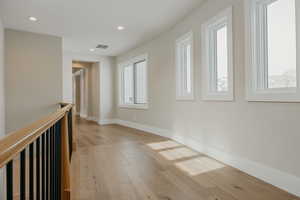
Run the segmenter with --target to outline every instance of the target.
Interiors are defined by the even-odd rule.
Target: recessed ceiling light
[[[29,17],[29,20],[32,21],[37,21],[39,20],[35,17],[31,17],[33,16]]]
[[[95,49],[90,49],[91,52],[95,51]]]
[[[122,26],[118,26],[117,29],[120,30],[124,30],[126,28]]]

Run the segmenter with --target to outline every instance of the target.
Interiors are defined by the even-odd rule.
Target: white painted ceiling
[[[201,3],[204,0],[0,0],[0,15],[5,27],[14,29],[60,36],[64,38],[64,50],[83,53],[90,53],[89,48],[94,48],[98,44],[106,44],[110,46],[107,50],[96,50],[93,54],[108,55],[117,55],[146,41],[152,38],[171,27],[182,18]],[[38,22],[32,22],[28,20],[29,15],[38,18]],[[119,25],[124,26],[126,30],[120,31],[116,30]]]

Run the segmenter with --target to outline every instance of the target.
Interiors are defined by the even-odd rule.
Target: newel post
[[[68,113],[65,113],[64,117],[62,118],[61,135],[62,148],[61,155],[62,160],[61,163],[62,171],[61,176],[62,174],[61,180],[62,182],[61,187],[61,196],[62,200],[70,200],[71,191],[70,184],[70,156],[69,152],[68,129]]]

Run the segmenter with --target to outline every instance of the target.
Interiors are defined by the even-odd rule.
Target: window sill
[[[266,91],[256,92],[249,92],[247,95],[247,101],[252,102],[300,102],[300,93],[295,90],[273,90],[264,90]]]
[[[130,109],[146,110],[149,108],[148,105],[149,104],[130,104],[132,105],[126,104],[128,105],[124,104],[126,105],[119,105],[119,108]]]

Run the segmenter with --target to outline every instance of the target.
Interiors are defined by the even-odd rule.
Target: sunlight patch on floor
[[[146,145],[148,146],[154,150],[158,150],[172,148],[180,146],[182,146],[182,145],[173,141],[169,140],[167,141],[154,143],[150,143]]]
[[[197,158],[188,160],[176,163],[176,167],[186,172],[190,175],[193,176],[197,175],[211,171],[225,167],[225,165],[217,161],[207,157],[199,157]]]
[[[190,157],[198,155],[198,153],[189,149],[185,147],[181,147],[179,148],[168,150],[163,151],[159,152],[159,154],[166,158],[168,160],[174,160]]]

